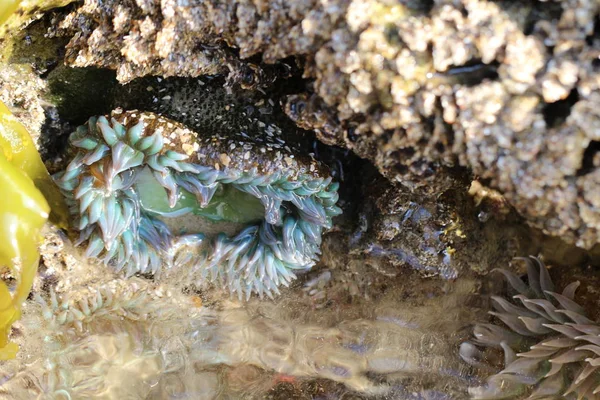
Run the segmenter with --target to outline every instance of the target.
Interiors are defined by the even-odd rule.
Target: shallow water
[[[175,277],[164,277],[156,282],[143,278],[123,279],[113,275],[103,266],[83,262],[73,248],[54,232],[47,243],[46,264],[37,287],[37,295],[27,303],[23,320],[19,323],[21,351],[18,359],[1,366],[5,382],[0,389],[3,398],[19,399],[42,398],[144,398],[148,399],[323,398],[424,398],[462,399],[469,382],[468,368],[458,359],[456,349],[479,309],[468,305],[475,289],[475,282],[467,278],[455,281],[423,280],[417,287],[414,283],[418,276],[410,271],[388,281],[386,286],[353,295],[337,270],[316,270],[300,278],[300,282],[272,301],[253,299],[242,303],[213,288],[182,288]],[[58,292],[56,296],[44,289],[51,285]]]

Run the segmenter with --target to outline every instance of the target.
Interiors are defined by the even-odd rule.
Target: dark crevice
[[[579,99],[579,95],[577,89],[574,88],[566,99],[557,101],[546,105],[543,110],[543,114],[547,127],[550,128],[557,126],[563,123],[570,114],[573,106]]]
[[[535,25],[541,20],[547,20],[555,23],[561,18],[563,10],[561,4],[557,2],[535,1],[534,5],[527,17],[524,28],[524,34],[529,35],[534,33]]]
[[[114,92],[119,86],[116,77],[116,73],[111,70],[95,68],[73,68],[60,65],[49,74],[46,80],[49,89],[48,100],[55,105],[62,120],[78,125],[84,123],[91,115],[100,115],[109,113],[112,108],[112,100]],[[102,81],[102,85],[97,84]]]
[[[433,8],[435,4],[435,1],[433,0],[423,0],[419,2],[418,2],[420,9],[423,13],[428,14],[430,13]]]
[[[434,144],[434,147],[437,152],[437,153],[442,154],[444,153],[446,148],[445,147],[443,143],[439,142],[438,142]]]
[[[443,120],[443,124],[445,128],[447,143],[448,148],[452,148],[454,146],[455,138],[455,134],[454,129],[452,125],[444,121]]]
[[[349,126],[347,130],[346,131],[346,135],[349,141],[353,143],[354,143],[358,140],[358,136],[356,133],[356,127],[354,126]]]
[[[450,67],[446,73],[446,76],[451,80],[468,87],[472,87],[480,84],[485,80],[498,80],[498,74],[497,70],[499,66],[498,62],[486,64],[477,58],[461,66]]]
[[[407,174],[409,171],[408,167],[405,165],[401,163],[397,163],[394,167],[394,170],[397,174],[402,176]]]
[[[586,37],[586,43],[590,46],[594,46],[595,42],[600,41],[600,14],[595,16],[594,23],[594,28],[592,33],[590,36]]]
[[[391,154],[394,159],[409,160],[416,154],[416,150],[412,147],[403,147],[398,149]]]
[[[429,14],[435,5],[435,0],[422,0],[417,2],[412,0],[400,0],[399,3],[411,10],[419,13],[423,15]]]
[[[399,34],[399,30],[397,26],[391,23],[390,23],[385,26],[384,30],[384,34],[387,42],[391,45],[400,47],[405,46],[405,44],[401,38]]]
[[[58,154],[63,154],[69,134],[79,125],[83,124],[90,116],[108,114],[112,108],[112,99],[115,88],[118,84],[115,72],[107,70],[94,68],[70,68],[59,62],[57,66],[46,75],[47,91],[44,99],[47,104],[44,108],[46,118],[42,126],[38,142],[42,150],[42,159],[47,160],[53,160]],[[102,85],[97,84],[102,81]]]
[[[600,141],[591,141],[585,151],[584,151],[581,168],[577,171],[576,176],[580,177],[592,172],[594,170],[599,167],[598,162],[600,162]]]

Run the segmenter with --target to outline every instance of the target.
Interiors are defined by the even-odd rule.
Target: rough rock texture
[[[287,106],[288,114],[305,128],[315,127],[323,141],[344,144],[361,156],[371,159],[388,178],[407,184],[428,184],[432,176],[439,174],[440,164],[467,166],[486,183],[498,189],[532,225],[551,235],[559,236],[584,248],[590,248],[600,241],[598,137],[598,114],[589,107],[598,101],[595,91],[600,81],[597,69],[598,39],[593,36],[593,21],[598,12],[598,3],[563,3],[564,12],[555,4],[544,3],[545,9],[531,9],[528,18],[520,20],[517,15],[527,16],[527,7],[476,1],[463,1],[460,6],[438,3],[426,15],[418,14],[381,23],[371,14],[349,7],[347,29],[356,35],[335,35],[315,55],[315,93],[291,97]]]
[[[599,2],[592,0],[568,0],[560,2],[519,3],[474,0],[422,2],[417,1],[397,2],[380,0],[294,1],[262,1],[188,2],[140,0],[123,2],[89,0],[65,18],[57,32],[73,36],[67,48],[67,63],[76,66],[97,66],[116,69],[121,82],[149,74],[196,76],[229,72],[229,81],[251,86],[276,78],[283,69],[266,65],[291,56],[302,56],[305,77],[315,79],[305,93],[290,97],[287,105],[288,115],[302,127],[314,129],[325,143],[344,145],[374,162],[384,175],[407,186],[427,185],[443,166],[459,165],[469,167],[483,182],[500,190],[532,226],[588,249],[600,241],[600,157],[600,115],[593,105],[598,104],[600,38],[593,24],[599,13]]]
[[[0,101],[7,105],[18,119],[25,125],[29,132],[38,133],[45,119],[44,111],[39,100],[38,92],[44,89],[44,82],[25,67],[18,66],[16,67],[6,67],[0,69]],[[34,135],[34,140],[37,139]]]
[[[352,174],[353,180],[361,186],[352,193],[341,192],[341,199],[362,199],[351,207],[345,207],[343,217],[336,220],[337,232],[324,244],[323,262],[329,269],[353,270],[358,265],[377,271],[383,279],[399,276],[406,273],[407,269],[418,271],[422,277],[439,276],[445,279],[454,279],[461,276],[468,276],[470,272],[485,273],[521,254],[538,253],[540,243],[504,201],[489,197],[473,200],[468,189],[469,181],[456,178],[446,187],[437,186],[438,193],[431,195],[422,195],[405,190],[400,185],[391,183],[376,172],[363,168],[359,174]],[[340,233],[345,235],[340,241]],[[340,250],[340,244],[346,247]]]
[[[281,20],[289,10],[282,5],[279,12],[274,11],[261,27],[257,25],[258,10],[251,4],[246,5],[233,2],[214,3],[208,2],[179,2],[175,0],[157,1],[150,0],[126,1],[109,0],[105,1],[88,1],[59,24],[58,34],[74,36],[67,47],[66,62],[73,66],[85,67],[90,66],[109,68],[117,70],[117,77],[122,82],[127,82],[135,78],[148,75],[173,76],[191,76],[223,74],[229,72],[229,81],[249,88],[288,74],[290,67],[286,65],[270,67],[242,60],[264,50],[272,35],[271,28],[274,23],[283,25],[278,29],[286,30],[288,24]],[[292,12],[298,19],[310,10],[311,4]],[[287,55],[277,53],[264,57],[274,61]],[[249,35],[256,31],[257,41]],[[265,11],[267,4],[263,4],[260,10]],[[245,32],[245,36],[236,37],[240,32]],[[236,51],[235,47],[248,50]]]

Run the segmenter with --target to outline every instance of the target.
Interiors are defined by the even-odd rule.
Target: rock
[[[500,191],[532,226],[589,250],[600,241],[600,224],[590,214],[597,214],[598,186],[587,176],[597,170],[593,160],[597,151],[598,117],[593,110],[600,82],[597,61],[600,52],[593,22],[600,10],[597,1],[577,0],[536,5],[472,0],[432,3],[415,1],[396,4],[380,0],[335,1],[326,3],[308,1],[251,3],[243,1],[177,3],[173,0],[124,2],[88,0],[60,23],[56,34],[71,36],[65,61],[72,66],[95,66],[115,69],[121,82],[145,75],[186,76],[228,73],[228,82],[256,88],[281,76],[282,60],[294,56],[304,65],[304,76],[312,80],[305,92],[288,98],[288,115],[305,129],[314,129],[324,143],[342,145],[371,160],[385,176],[416,191],[447,168],[460,164],[485,180],[486,184]]]

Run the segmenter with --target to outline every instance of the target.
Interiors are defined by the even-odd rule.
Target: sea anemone
[[[138,279],[134,278],[128,280],[120,279],[111,280],[97,287],[92,286],[77,292],[77,299],[72,299],[65,295],[59,296],[52,289],[47,300],[38,293],[34,294],[34,300],[41,309],[41,315],[48,330],[56,340],[63,339],[67,341],[82,336],[86,332],[103,333],[124,330],[128,322],[139,324],[145,321],[157,319],[167,313],[175,314],[174,307],[169,302],[176,302],[166,296],[159,296],[159,290],[148,286]],[[111,324],[116,325],[120,328],[110,328]],[[182,313],[179,308],[177,312]]]
[[[333,182],[324,166],[310,157],[295,153],[272,132],[267,132],[266,138],[254,141],[243,133],[229,137],[201,135],[176,122],[148,112],[114,110],[111,116],[92,117],[69,137],[75,155],[65,170],[54,177],[67,199],[76,228],[80,231],[79,243],[87,241],[86,256],[99,258],[130,276],[136,273],[159,273],[161,268],[173,266],[183,259],[201,272],[203,278],[218,283],[240,297],[249,298],[252,292],[271,297],[281,283],[287,286],[295,277],[295,273],[312,267],[318,258],[323,230],[331,228],[333,217],[342,213],[336,205],[338,184]],[[222,232],[210,238],[203,232],[191,232],[182,226],[195,214],[218,222],[244,224],[232,237]],[[185,215],[184,220],[169,225],[169,220]]]
[[[485,385],[468,389],[473,399],[513,399],[518,398],[539,399],[600,399],[600,325],[585,316],[585,310],[573,300],[579,282],[574,282],[565,287],[561,294],[555,292],[554,285],[545,266],[538,258],[526,258],[528,275],[527,284],[513,273],[503,269],[499,269],[510,285],[518,294],[514,296],[515,302],[511,302],[501,297],[492,296],[495,311],[489,313],[504,323],[508,328],[492,324],[477,324],[474,329],[475,343],[462,343],[460,350],[461,357],[472,365],[485,368],[483,361],[487,356],[477,346],[500,349],[504,351],[505,366],[503,370],[488,378]]]
[[[22,322],[28,333],[21,338],[27,351],[28,362],[17,361],[4,366],[4,381],[0,388],[0,396],[15,399],[49,398],[58,399],[95,398],[146,398],[166,372],[167,367],[173,367],[173,359],[179,358],[183,350],[175,345],[180,342],[171,338],[182,338],[191,331],[198,335],[203,333],[193,329],[201,318],[206,322],[211,322],[212,311],[195,308],[191,299],[147,280],[135,277],[128,279],[120,278],[102,282],[90,282],[87,287],[56,294],[52,288],[48,297],[42,293],[34,293],[34,302],[28,302]]]

